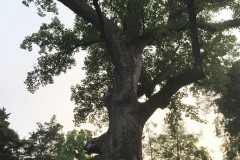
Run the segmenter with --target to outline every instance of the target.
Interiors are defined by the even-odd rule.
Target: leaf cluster
[[[25,6],[29,7],[29,6],[30,3],[34,3],[37,8],[37,11],[39,12],[37,12],[39,16],[43,17],[47,15],[46,14],[45,12],[51,12],[55,14],[58,14],[58,10],[56,6],[56,3],[52,0],[23,0],[22,2]]]
[[[56,16],[50,24],[42,24],[38,33],[35,33],[30,36],[26,37],[22,43],[20,48],[25,49],[32,52],[33,44],[38,45],[40,49],[39,54],[41,55],[38,59],[38,64],[34,67],[34,71],[28,73],[27,78],[25,82],[29,91],[33,93],[38,89],[40,85],[44,86],[50,84],[54,82],[53,77],[59,75],[63,72],[65,72],[75,66],[75,59],[73,58],[74,52],[78,51],[77,47],[78,43],[80,43],[78,39],[78,35],[73,30],[69,29],[65,29],[64,26]],[[52,52],[56,52],[53,55]]]

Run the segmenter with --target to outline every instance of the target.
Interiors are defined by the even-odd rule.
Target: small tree
[[[63,151],[61,159],[64,160],[74,160],[72,159],[79,160],[88,160],[91,158],[85,154],[84,147],[85,143],[92,138],[92,134],[91,131],[87,130],[82,130],[78,131],[76,130],[72,130],[67,133],[65,141],[63,145]]]
[[[160,159],[173,160],[171,159],[179,160],[183,159],[184,160],[210,160],[211,158],[208,153],[206,148],[202,147],[198,147],[197,144],[199,140],[200,135],[188,134],[184,126],[184,123],[182,118],[183,116],[182,114],[184,110],[188,109],[188,115],[184,115],[191,117],[191,119],[195,120],[199,122],[205,122],[199,116],[197,111],[193,106],[184,104],[181,103],[181,97],[184,96],[183,93],[180,92],[173,97],[170,103],[170,110],[167,114],[165,120],[165,124],[163,127],[164,134],[159,135],[151,131],[149,125],[146,126],[146,131],[148,135],[148,147],[145,147],[147,153],[150,153],[151,160],[156,160]],[[152,127],[156,127],[155,123]]]
[[[182,159],[183,160],[209,160],[211,159],[208,152],[206,148],[202,147],[198,147],[197,144],[199,140],[199,135],[188,134],[185,129],[182,121],[177,127],[176,132],[175,131],[174,133],[169,124],[164,125],[164,134],[157,135],[156,133],[151,133],[151,132],[148,127],[147,129],[148,135],[148,144],[146,148],[146,154],[151,157],[151,160],[157,160],[162,159],[167,160],[171,160],[173,159],[178,160]]]
[[[42,124],[39,122],[37,123],[38,127],[36,132],[33,131],[30,135],[29,141],[30,143],[29,148],[32,152],[31,157],[35,160],[59,160],[62,153],[62,146],[64,142],[64,135],[62,131],[63,126],[56,121],[56,117],[55,115],[51,118],[50,122],[44,122],[46,123]]]
[[[10,114],[8,113],[6,113],[6,109],[3,107],[1,108],[0,109],[0,159],[5,160],[18,160],[19,157],[21,153],[21,147],[23,147],[23,142],[20,140],[18,135],[13,129],[9,128],[9,124],[11,124],[6,120],[8,119]]]

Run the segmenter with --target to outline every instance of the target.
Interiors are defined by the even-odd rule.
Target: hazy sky
[[[70,89],[71,85],[74,85],[79,82],[83,78],[84,74],[81,70],[81,63],[67,73],[55,78],[55,84],[40,88],[35,94],[29,93],[26,89],[26,85],[23,83],[26,78],[28,71],[32,71],[34,64],[36,64],[38,55],[37,52],[37,46],[34,51],[30,52],[20,49],[20,45],[24,37],[38,31],[39,28],[42,23],[48,23],[55,16],[51,14],[47,17],[41,18],[36,13],[36,9],[33,5],[29,8],[25,7],[21,2],[21,0],[15,0],[11,1],[7,0],[1,0],[0,9],[1,14],[0,15],[1,22],[0,29],[0,44],[1,48],[0,53],[0,107],[4,106],[8,110],[6,111],[11,113],[10,117],[11,127],[15,129],[22,136],[28,136],[28,132],[29,132],[36,128],[36,122],[44,122],[49,121],[52,115],[56,114],[58,120],[64,127],[64,132],[73,128],[73,113],[74,103],[70,101],[71,94]],[[60,19],[63,19],[67,27],[71,27],[74,17],[73,13],[66,8],[59,5],[61,7],[60,14]],[[83,62],[84,52],[75,55],[79,62]]]
[[[78,65],[67,73],[55,78],[55,84],[40,88],[34,95],[28,92],[24,83],[28,71],[32,71],[34,64],[36,64],[38,55],[36,47],[34,51],[30,52],[20,49],[20,45],[24,37],[38,31],[39,27],[43,22],[47,23],[55,16],[51,14],[44,18],[39,17],[36,13],[36,9],[33,5],[29,8],[25,7],[21,2],[21,0],[1,0],[0,9],[0,17],[1,20],[0,31],[0,107],[4,106],[6,108],[8,113],[11,113],[9,120],[11,124],[10,127],[17,131],[21,137],[27,137],[29,132],[31,132],[37,127],[36,122],[41,122],[43,123],[49,121],[52,115],[56,114],[58,122],[64,126],[64,133],[74,128],[72,120],[73,120],[73,113],[74,103],[70,101],[71,94],[70,89],[71,85],[78,84],[85,74],[81,70],[85,53],[81,52],[76,56]],[[214,117],[211,113],[208,117],[209,123],[207,124],[201,124],[188,120],[186,123],[190,132],[198,132],[203,131],[203,137],[201,140],[200,144],[206,146],[213,151],[214,159],[218,160],[222,159],[217,146],[219,146],[220,142],[215,136],[213,123]],[[60,7],[60,19],[64,22],[67,27],[71,27],[74,17],[73,13],[61,5],[57,5]],[[160,110],[155,114],[153,120],[162,121],[167,110],[162,111]]]

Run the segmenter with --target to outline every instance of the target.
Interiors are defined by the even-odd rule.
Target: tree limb
[[[75,49],[79,47],[87,47],[93,44],[101,42],[104,42],[104,40],[100,39],[95,39],[97,40],[87,41],[79,41],[79,43],[76,43],[73,49]]]
[[[169,103],[171,98],[178,90],[184,86],[188,85],[201,79],[205,76],[204,70],[202,67],[202,59],[200,54],[200,50],[198,38],[197,26],[196,19],[196,15],[194,7],[194,0],[188,0],[187,3],[189,18],[189,24],[191,36],[192,49],[192,53],[194,57],[194,61],[195,63],[194,68],[190,69],[188,69],[184,72],[177,76],[169,78],[163,88],[154,95],[150,97],[148,101],[145,102],[141,108],[142,111],[139,113],[145,114],[143,115],[147,120],[151,114],[157,109],[155,108],[160,108],[164,109]]]
[[[137,41],[134,43],[138,43],[146,46],[149,45],[154,45],[155,42],[163,37],[168,35],[168,33],[175,32],[179,32],[187,30],[189,27],[189,22],[186,22],[186,23],[180,26],[174,27],[176,28],[165,26],[163,30],[163,28],[152,30],[150,30],[139,36],[135,39]],[[197,28],[202,29],[208,31],[215,32],[222,31],[228,29],[239,27],[240,27],[240,18],[236,18],[238,19],[229,20],[217,23],[201,22],[197,22]]]
[[[240,18],[236,18],[238,19],[229,20],[217,23],[200,22],[198,24],[198,28],[199,28],[210,31],[215,32],[220,31],[231,28],[239,27],[240,25]]]
[[[104,21],[102,12],[100,7],[98,3],[98,0],[93,0],[93,4],[96,10],[96,12],[98,16],[100,22],[101,28],[101,32],[105,34],[104,27]]]
[[[191,69],[189,69],[184,72],[178,76],[169,78],[163,88],[155,94],[150,97],[149,100],[142,104],[142,106],[140,109],[140,114],[147,119],[151,116],[151,115],[157,108],[161,108],[162,109],[166,108],[170,101],[170,99],[179,89],[183,87],[199,80],[205,77],[205,76],[204,72],[199,70],[195,68]]]
[[[82,0],[57,0],[62,3],[75,13],[81,17],[85,20],[93,25],[99,30],[101,30],[101,21],[100,23],[99,18],[95,10],[88,5]]]
[[[192,51],[194,58],[195,66],[193,66],[197,69],[202,70],[202,59],[200,51],[200,47],[198,37],[197,25],[196,14],[194,6],[194,0],[188,0],[187,2],[187,6],[189,18],[189,22],[190,32],[192,47]]]

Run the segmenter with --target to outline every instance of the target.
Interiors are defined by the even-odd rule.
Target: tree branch
[[[149,100],[142,104],[140,111],[141,116],[146,118],[146,121],[156,109],[159,108],[163,109],[166,108],[170,101],[170,99],[179,89],[183,87],[199,80],[205,77],[205,75],[203,71],[199,71],[198,69],[192,68],[194,69],[189,69],[184,72],[178,76],[169,78],[165,85],[164,85],[162,89],[155,94],[150,97]]]
[[[104,26],[104,22],[103,15],[101,11],[101,9],[98,3],[98,0],[93,0],[93,4],[96,10],[96,12],[98,16],[100,22],[101,28],[101,32],[105,34]]]
[[[163,109],[169,104],[170,100],[170,99],[178,90],[184,86],[188,85],[201,79],[206,76],[205,75],[204,70],[202,67],[202,59],[200,54],[200,50],[198,38],[197,26],[196,19],[196,15],[194,7],[194,0],[188,0],[187,3],[189,18],[189,24],[191,37],[192,49],[195,64],[193,69],[189,69],[184,72],[178,76],[169,78],[168,80],[161,90],[159,91],[154,95],[150,97],[148,101],[143,104],[143,107],[141,107],[141,112],[146,119],[146,121],[157,108],[161,108]]]
[[[199,28],[210,31],[215,32],[220,31],[231,28],[239,27],[240,25],[240,18],[237,19],[229,20],[222,22],[216,23],[200,22],[198,24],[198,28]]]
[[[87,47],[93,44],[99,43],[100,42],[104,42],[104,40],[102,39],[95,39],[97,40],[87,41],[81,41],[80,39],[79,43],[76,43],[73,49],[75,49],[79,47]]]
[[[141,35],[136,38],[137,43],[139,43],[146,46],[149,45],[154,45],[154,42],[160,39],[162,39],[160,38],[168,35],[168,33],[174,32],[172,31],[179,32],[184,31],[188,29],[189,27],[189,22],[186,22],[184,25],[178,26],[174,28],[168,27],[161,28],[158,30],[152,30],[148,31]],[[223,31],[227,29],[233,28],[240,27],[240,18],[237,19],[229,20],[217,23],[201,22],[197,22],[197,28],[202,29],[208,31],[214,32]]]
[[[93,25],[100,31],[101,29],[101,21],[100,23],[99,18],[95,10],[88,5],[82,0],[57,0],[62,3],[75,13],[79,16],[83,18],[85,20]]]
[[[189,18],[189,22],[190,32],[192,47],[192,51],[194,58],[195,66],[193,66],[197,69],[202,70],[202,59],[200,51],[200,47],[198,37],[197,25],[196,14],[194,6],[194,0],[188,0],[187,2],[187,6]]]

